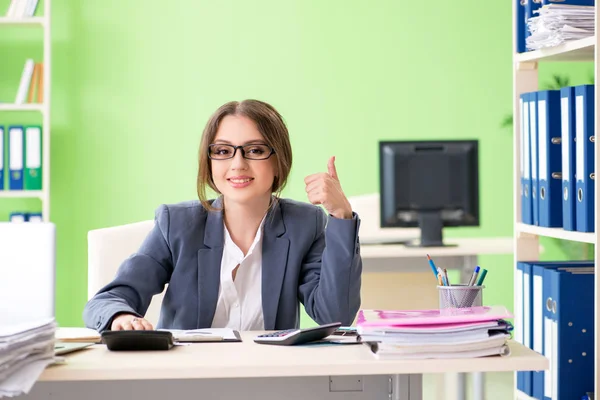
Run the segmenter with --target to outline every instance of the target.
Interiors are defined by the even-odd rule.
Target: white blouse
[[[219,295],[215,312],[211,327],[216,328],[229,328],[241,331],[256,330],[264,330],[264,320],[262,306],[262,236],[264,217],[246,257],[241,250],[233,241],[225,225],[224,227],[225,235],[223,254],[221,264]],[[234,282],[232,276],[232,271],[239,265]]]

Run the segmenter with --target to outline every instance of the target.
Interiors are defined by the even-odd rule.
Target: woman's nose
[[[246,169],[247,167],[247,160],[243,157],[243,153],[242,149],[237,149],[236,153],[233,158],[232,161],[231,168],[234,169]]]

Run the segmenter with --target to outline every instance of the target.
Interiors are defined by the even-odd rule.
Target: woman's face
[[[275,175],[275,154],[267,159],[249,159],[242,157],[242,149],[238,148],[233,158],[225,159],[214,159],[218,157],[232,156],[234,149],[223,145],[246,146],[246,157],[260,158],[269,156],[270,150],[265,147],[266,143],[262,135],[258,130],[254,121],[244,116],[234,115],[228,115],[222,119],[211,147],[211,157],[212,177],[217,189],[221,192],[228,203],[233,202],[243,204],[247,204],[258,200],[270,198]]]

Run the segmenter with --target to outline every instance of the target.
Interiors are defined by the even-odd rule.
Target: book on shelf
[[[37,63],[32,59],[27,59],[25,62],[18,89],[15,101],[15,104],[34,103],[43,103],[43,63]]]
[[[39,0],[11,0],[9,7],[6,13],[7,18],[17,19],[30,18],[34,16],[39,2]]]

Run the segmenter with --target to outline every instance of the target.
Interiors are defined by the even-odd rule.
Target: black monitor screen
[[[380,189],[381,227],[421,227],[423,243],[426,239],[433,241],[427,245],[441,245],[441,226],[479,226],[478,159],[478,142],[471,140],[457,140],[455,141],[394,141],[380,142]],[[437,232],[429,232],[437,237],[426,238],[428,229]]]

